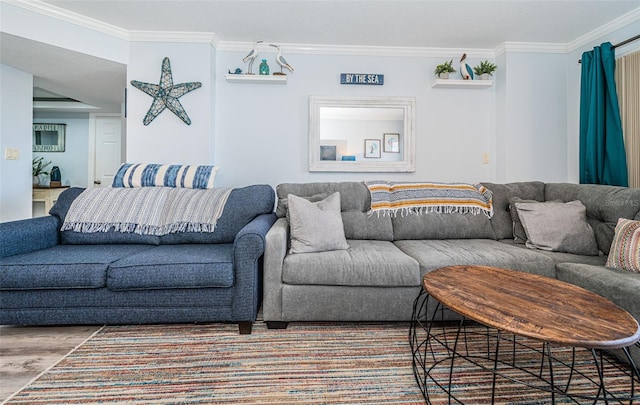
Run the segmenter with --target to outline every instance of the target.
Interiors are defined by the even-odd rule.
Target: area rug
[[[8,400],[7,404],[415,404],[425,403],[413,374],[407,323],[291,323],[286,330],[268,330],[263,322],[257,322],[251,335],[239,335],[236,324],[106,326]],[[503,403],[516,404],[548,404],[546,397],[519,387],[512,387],[511,397]],[[487,381],[474,375],[471,370],[459,370],[470,392],[482,393]],[[434,404],[447,404],[447,398],[434,387],[429,399]],[[616,376],[610,377],[616,384],[623,380],[624,372],[619,371],[619,382]],[[486,403],[485,399],[475,397],[473,404]]]

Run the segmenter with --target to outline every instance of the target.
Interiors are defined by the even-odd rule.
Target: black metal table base
[[[463,319],[448,323],[436,321],[444,318],[443,313],[449,310],[423,290],[415,300],[409,337],[413,358],[413,369],[416,380],[426,402],[431,405],[430,391],[434,395],[439,390],[439,398],[445,393],[449,404],[516,403],[518,395],[526,390],[536,390],[540,395],[536,403],[541,403],[610,404],[640,404],[640,373],[627,348],[623,349],[629,364],[623,364],[612,356],[599,350],[577,348],[553,347],[547,343],[521,337]],[[617,384],[606,384],[607,378],[612,372],[626,377],[616,379]],[[576,350],[588,350],[591,354],[585,362],[584,351],[577,361]]]

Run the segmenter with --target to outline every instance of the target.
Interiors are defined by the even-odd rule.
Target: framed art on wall
[[[66,124],[33,123],[33,144],[32,152],[65,152],[65,146]]]
[[[399,133],[385,133],[383,136],[383,151],[386,153],[400,153]]]
[[[381,139],[365,139],[365,149],[364,158],[381,158]]]

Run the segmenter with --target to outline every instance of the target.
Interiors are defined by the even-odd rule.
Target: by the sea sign
[[[351,73],[341,73],[340,80],[340,84],[361,85],[384,85],[384,74],[373,74]]]

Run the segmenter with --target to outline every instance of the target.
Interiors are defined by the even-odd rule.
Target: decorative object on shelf
[[[45,176],[50,173],[44,169],[52,163],[49,161],[45,161],[43,156],[32,159],[32,167],[33,185],[37,185],[41,184],[41,176]]]
[[[479,76],[481,80],[489,80],[493,73],[497,68],[497,66],[487,60],[484,60],[478,65],[473,68],[474,73]]]
[[[53,187],[60,187],[61,185],[61,174],[60,170],[58,166],[53,166],[50,173],[50,186]]]
[[[356,159],[355,155],[343,155],[341,158],[342,161],[355,161]]]
[[[278,73],[273,73],[275,74],[286,75],[283,71],[284,68],[288,69],[291,73],[292,72],[294,71],[293,67],[288,63],[282,54],[282,50],[280,46],[274,44],[270,44],[270,46],[277,48],[278,52],[276,58],[276,63],[281,66],[280,67],[280,72]]]
[[[448,79],[450,73],[455,73],[456,71],[454,67],[453,69],[452,63],[453,65],[453,60],[451,59],[450,61],[437,65],[434,72],[440,79]]]
[[[383,136],[383,151],[386,153],[400,153],[399,133],[385,133]]]
[[[257,44],[264,42],[262,41],[256,41],[254,42],[253,43],[253,47],[251,51],[242,59],[244,63],[249,63],[248,68],[248,73],[246,74],[253,74],[252,71],[252,67],[255,60],[258,56],[257,48]]]
[[[159,85],[132,80],[131,85],[151,96],[154,100],[143,120],[144,126],[148,125],[162,112],[167,108],[188,125],[191,125],[191,120],[183,107],[179,101],[180,97],[202,86],[202,82],[191,82],[174,85],[172,75],[169,57],[164,57],[162,64],[161,76]]]
[[[364,158],[381,158],[381,139],[365,139],[365,149]]]
[[[340,84],[357,85],[384,85],[384,74],[373,74],[351,73],[341,73],[340,80]]]
[[[266,59],[262,59],[262,61],[259,66],[259,75],[269,75],[269,66]]]
[[[238,67],[238,68],[235,69],[234,72],[231,72],[231,70],[228,70],[228,74],[234,74],[239,75],[243,73],[242,69]]]
[[[33,145],[32,152],[65,152],[65,142],[66,124],[33,123]]]
[[[463,80],[473,80],[474,76],[473,70],[470,65],[466,63],[466,53],[464,53],[461,58],[460,63],[460,72],[462,76]]]

